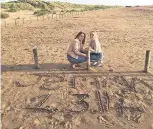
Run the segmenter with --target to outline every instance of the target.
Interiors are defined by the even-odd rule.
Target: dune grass
[[[40,0],[19,0],[17,1],[5,2],[1,3],[1,8],[6,9],[10,12],[16,12],[22,10],[30,10],[34,12],[33,14],[38,16],[39,15],[45,15],[49,13],[51,12],[49,11],[58,11],[56,10],[63,12],[69,12],[84,11],[88,11],[104,9],[108,8],[112,8],[112,6],[95,5],[90,5],[74,4],[66,2],[48,2]]]

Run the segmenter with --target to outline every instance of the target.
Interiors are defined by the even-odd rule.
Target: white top
[[[91,40],[90,43],[90,47],[97,53],[101,53],[102,52],[101,45],[99,41],[100,40]]]

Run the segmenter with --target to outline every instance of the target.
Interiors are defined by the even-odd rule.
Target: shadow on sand
[[[1,66],[2,72],[14,71],[19,72],[28,72],[43,71],[41,72],[45,71],[43,72],[48,71],[55,71],[68,70],[69,68],[69,64],[65,64],[53,63],[55,64],[51,63],[47,63],[45,64],[40,64],[40,68],[38,69],[36,69],[34,64],[30,64],[16,65],[3,65]]]
[[[68,74],[92,74],[109,75],[116,75],[116,74],[120,75],[137,76],[153,76],[151,73],[146,73],[143,71],[113,71],[105,70],[101,68],[96,71],[91,71],[93,70],[87,71],[87,69],[85,68],[77,69],[73,69],[73,70],[69,68],[69,64],[50,63],[45,63],[47,64],[40,64],[40,68],[39,69],[35,69],[35,65],[33,64],[14,65],[2,65],[1,67],[2,73],[5,72],[33,72],[31,73],[40,72],[50,72],[54,73],[54,71],[57,75],[58,73],[61,74],[61,73]],[[95,67],[94,69],[96,69]]]

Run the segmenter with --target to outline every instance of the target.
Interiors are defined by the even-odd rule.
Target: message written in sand
[[[61,112],[66,116],[71,116],[80,114],[84,114],[86,112],[90,113],[94,115],[98,114],[99,115],[107,114],[108,112],[114,114],[119,117],[122,117],[129,120],[136,122],[141,122],[145,114],[149,110],[148,106],[151,106],[153,101],[153,89],[152,84],[147,84],[144,80],[139,78],[135,76],[131,77],[114,75],[113,76],[97,75],[70,75],[72,76],[66,75],[47,74],[43,73],[39,74],[32,74],[38,76],[37,81],[30,85],[24,85],[19,82],[16,82],[16,85],[22,87],[27,87],[38,84],[40,89],[45,91],[45,93],[31,98],[31,103],[25,108],[29,111],[31,111],[34,113],[42,113],[53,114]],[[75,89],[76,86],[82,87],[88,90],[88,94],[74,94],[68,89]],[[100,116],[98,121],[110,121],[106,118]],[[63,104],[55,104],[59,102],[59,100]],[[67,90],[60,89],[64,87]],[[76,100],[73,103],[72,100]],[[110,123],[113,124],[113,122]]]

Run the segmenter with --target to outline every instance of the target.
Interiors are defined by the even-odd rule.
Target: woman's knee
[[[100,59],[103,60],[104,58],[104,54],[102,53],[100,53]]]
[[[76,60],[68,55],[67,56],[67,60],[71,63],[75,63],[76,61]]]
[[[79,63],[82,63],[87,61],[87,58],[82,56],[81,55],[78,59]]]

